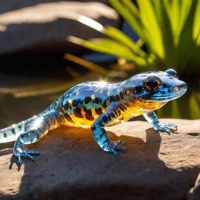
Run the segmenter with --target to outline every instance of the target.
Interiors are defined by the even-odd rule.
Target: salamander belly
[[[95,110],[93,109],[89,109],[79,108],[74,110],[70,113],[66,114],[64,114],[65,120],[65,125],[67,126],[76,127],[80,127],[87,128],[92,126],[92,125],[100,115],[96,114]],[[101,114],[103,113],[102,111]]]
[[[96,119],[90,121],[83,119],[78,118],[73,116],[70,117],[73,119],[73,123],[72,120],[70,123],[69,121],[65,119],[65,123],[64,125],[72,127],[79,127],[86,128],[90,128],[94,122],[95,122],[97,118],[94,118]],[[122,119],[118,119],[111,122],[108,126],[113,126],[124,122],[124,118],[120,118]]]
[[[91,126],[96,120],[99,116],[96,115],[94,109],[91,109],[87,110],[83,108],[76,111],[75,109],[71,115],[72,118],[76,126],[85,128],[90,127],[91,127]]]
[[[85,112],[81,110],[81,115],[77,116],[73,114],[75,113],[65,114],[65,125],[68,126],[75,127],[90,128],[95,121],[100,117],[100,114],[97,114],[94,109],[91,109],[91,113],[89,110],[89,113],[85,113]],[[123,123],[125,118],[123,117],[125,116],[123,113],[123,115],[119,117],[119,119],[114,120],[107,126],[112,126],[118,124]],[[102,114],[106,111],[102,109]]]
[[[126,109],[122,109],[121,105],[123,104],[119,104],[117,110],[118,116],[115,112],[114,118],[115,116],[115,119],[109,119],[110,123],[109,122],[108,126],[111,126],[122,123],[129,120],[129,119],[140,115],[150,111],[155,110],[164,105],[167,102],[156,102],[142,101],[137,101],[133,103],[131,102],[124,104],[123,105]],[[87,128],[91,127],[94,122],[106,111],[106,108],[100,107],[99,107],[95,109],[90,107],[85,108],[87,107],[83,106],[85,107],[77,107],[73,109],[69,112],[64,114],[65,120],[65,124],[66,126]],[[102,121],[102,123],[107,123],[106,121]],[[108,118],[112,118],[112,116],[108,116]]]
[[[81,115],[77,116],[72,113],[65,115],[65,124],[66,126],[77,127],[90,128],[95,121],[100,117],[100,114],[97,114],[94,109],[91,109],[91,113],[89,110],[89,113],[85,113],[81,108]],[[132,117],[134,116],[130,114],[132,113],[126,112],[121,112],[121,115],[116,118],[118,119],[111,120],[110,124],[106,125],[109,126],[111,126],[116,125],[122,123],[126,121]],[[106,111],[102,109],[102,114]],[[138,114],[133,115],[136,116],[140,114]],[[103,121],[102,123],[107,123]]]

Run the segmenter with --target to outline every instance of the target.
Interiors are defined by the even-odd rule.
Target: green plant
[[[80,44],[85,47],[93,50],[114,55],[119,57],[123,57],[133,62],[139,67],[154,66],[161,70],[162,70],[172,67],[180,72],[185,72],[189,73],[195,70],[200,62],[200,0],[137,0],[137,7],[129,0],[108,0],[111,4],[127,22],[140,38],[140,40],[136,43],[123,33],[115,28],[111,27],[104,27],[100,24],[88,18],[80,16],[79,21],[99,31],[107,36],[109,38],[103,39],[99,38],[90,40],[88,41],[73,37],[67,38],[71,41]],[[141,47],[144,42],[148,52],[143,51]]]

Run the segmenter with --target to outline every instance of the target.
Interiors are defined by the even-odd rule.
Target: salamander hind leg
[[[39,140],[41,136],[40,137],[40,133],[36,130],[32,130],[21,134],[20,135],[16,141],[15,143],[14,150],[14,155],[18,158],[18,162],[21,163],[21,157],[26,157],[32,160],[33,162],[34,158],[33,156],[30,155],[39,155],[40,153],[39,151],[35,150],[28,150],[23,147],[24,144],[30,144],[35,142]]]
[[[39,151],[35,150],[28,150],[24,148],[24,144],[30,144],[36,142],[43,136],[49,132],[49,130],[53,129],[54,127],[58,126],[58,123],[56,113],[48,112],[47,112],[37,116],[36,117],[29,121],[27,123],[25,126],[25,132],[20,134],[15,143],[14,148],[14,155],[18,158],[18,162],[21,163],[21,157],[26,157],[32,160],[33,162],[34,158],[32,155],[39,155],[40,153]]]
[[[118,141],[110,141],[106,132],[104,128],[105,127],[110,123],[115,120],[119,117],[119,112],[117,112],[117,108],[118,110],[117,104],[113,102],[112,104],[111,102],[109,109],[98,118],[94,123],[91,128],[92,128],[93,135],[95,139],[98,144],[104,151],[115,153],[113,154],[117,156],[119,154],[115,151],[118,150],[123,150],[125,153],[127,150],[127,144],[126,142]]]

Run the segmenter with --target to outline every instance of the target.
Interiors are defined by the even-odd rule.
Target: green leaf
[[[109,0],[110,4],[114,7],[125,20],[136,32],[141,38],[143,34],[141,24],[140,19],[137,14],[131,11],[123,4],[122,5],[122,1],[118,0]]]
[[[197,94],[193,92],[190,97],[189,100],[189,102],[190,112],[192,116],[190,117],[195,118],[197,118],[195,119],[199,118],[200,114],[200,99],[198,95]]]
[[[127,22],[140,38],[138,43],[136,43],[123,33],[115,28],[111,27],[103,27],[102,25],[95,21],[83,16],[80,17],[79,21],[100,32],[107,36],[111,40],[107,39],[92,40],[87,42],[83,40],[81,41],[81,45],[94,50],[114,55],[119,57],[123,57],[135,63],[139,66],[149,65],[148,66],[153,64],[160,69],[165,69],[169,66],[179,71],[190,72],[194,71],[198,65],[200,61],[200,0],[137,0],[138,7],[133,4],[131,0],[108,0],[111,4]],[[148,52],[142,51],[142,46],[143,42]]]
[[[162,43],[162,37],[160,28],[158,20],[154,9],[153,4],[150,0],[138,0],[137,2],[138,4],[140,15],[141,22],[143,26],[144,38],[142,38],[147,44],[149,49],[155,54],[157,54],[160,58],[164,58],[164,49]]]
[[[135,63],[140,66],[146,66],[148,65],[147,60],[142,57],[137,56],[132,53],[129,48],[112,40],[108,39],[94,39],[89,41],[83,40],[81,45],[92,50],[98,51],[103,53],[107,53],[115,56],[122,57],[134,62]]]
[[[139,55],[142,56],[146,57],[148,55],[142,50],[141,50],[139,46],[131,39],[122,32],[119,30],[113,27],[108,27],[104,29],[103,33],[109,37],[119,42],[120,42],[128,47],[132,50],[133,50],[134,53]]]
[[[194,16],[194,20],[193,35],[193,39],[196,40],[197,38],[197,45],[200,45],[200,36],[199,38],[200,32],[200,1],[198,0],[195,13]]]
[[[195,42],[193,39],[193,28],[194,22],[195,10],[197,5],[197,1],[195,0],[193,1],[192,2],[191,7],[187,16],[187,18],[182,16],[185,20],[182,30],[179,37],[179,43],[177,49],[177,55],[179,63],[180,64],[182,65],[182,69],[184,69],[187,65],[195,48]],[[185,6],[189,3],[185,3],[188,2],[184,0],[184,5],[181,6],[183,7]],[[185,12],[188,10],[184,8],[181,9]]]
[[[170,22],[170,17],[167,11],[167,10],[164,5],[161,5],[162,16],[161,19],[161,24],[160,24],[162,31],[163,46],[164,48],[165,58],[164,60],[165,66],[174,66],[175,64],[175,40],[173,33],[173,28],[171,23]]]

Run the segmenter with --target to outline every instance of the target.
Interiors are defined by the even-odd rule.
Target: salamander
[[[173,128],[177,129],[176,124],[166,123],[160,123],[154,111],[162,107],[169,101],[181,97],[187,90],[187,84],[179,79],[177,72],[172,69],[165,71],[152,71],[138,74],[124,81],[114,84],[102,81],[97,81],[85,82],[77,85],[68,90],[56,100],[45,110],[39,114],[19,123],[0,130],[0,143],[4,143],[12,141],[16,141],[14,147],[14,154],[18,159],[18,163],[22,162],[21,157],[27,157],[34,161],[33,154],[40,154],[40,152],[36,150],[28,150],[24,148],[24,144],[30,144],[38,141],[51,130],[56,128],[61,125],[73,127],[91,128],[95,140],[103,151],[111,152],[115,155],[119,155],[116,150],[121,150],[126,151],[127,147],[125,142],[117,141],[110,141],[110,140],[105,129],[106,126],[115,125],[126,121],[133,117],[141,115],[152,125],[155,130],[165,131],[169,133]]]

